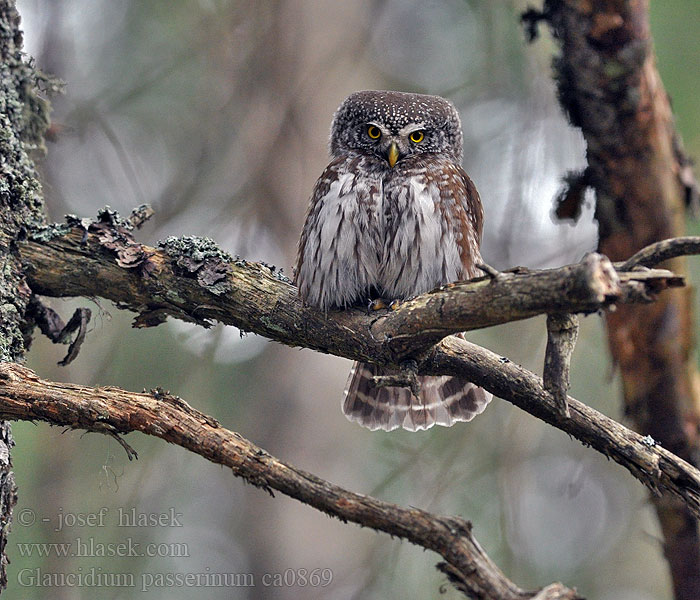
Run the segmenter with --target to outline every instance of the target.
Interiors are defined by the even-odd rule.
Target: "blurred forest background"
[[[50,218],[61,221],[66,212],[89,217],[106,204],[127,215],[134,206],[150,202],[157,214],[137,237],[145,242],[186,234],[212,237],[228,252],[290,269],[311,188],[327,162],[326,145],[333,111],[348,93],[361,89],[393,89],[440,94],[451,98],[460,109],[465,133],[465,167],[479,188],[485,207],[484,259],[494,266],[550,267],[576,261],[597,244],[591,202],[577,224],[552,222],[552,200],[566,171],[584,165],[584,143],[560,113],[549,74],[554,45],[546,33],[533,45],[526,44],[518,20],[526,2],[502,0],[366,0],[354,2],[287,0],[18,0],[28,50],[41,69],[66,81],[66,94],[53,98],[54,120],[42,171]],[[66,349],[36,338],[28,364],[44,378],[140,390],[162,386],[280,458],[345,487],[390,501],[471,519],[477,539],[510,578],[525,588],[560,580],[596,600],[665,600],[671,597],[667,567],[647,491],[622,468],[507,403],[497,400],[475,422],[418,433],[371,433],[345,420],[339,407],[350,361],[281,346],[231,328],[203,329],[173,321],[149,330],[131,330],[131,315],[105,302],[51,302],[67,318],[76,305],[93,308],[91,331],[77,360],[66,368],[56,366]],[[141,457],[133,464],[112,438],[16,422],[14,461],[20,496],[8,549],[10,558],[8,598],[140,598],[141,575],[164,573],[254,573],[257,587],[197,589],[200,598],[359,599],[461,597],[450,588],[438,595],[445,578],[433,568],[439,557],[411,545],[331,519],[283,495],[272,498],[199,457],[144,436],[127,437]],[[700,37],[700,4],[695,0],[651,2],[652,27],[660,69],[689,155],[700,157]],[[599,316],[584,318],[572,368],[572,396],[623,422],[618,379],[611,367]],[[95,543],[185,543],[189,555],[146,558],[29,556],[25,542],[76,543],[77,538]],[[469,338],[539,373],[545,349],[544,320],[537,319],[473,333]],[[46,573],[134,573],[138,588],[27,588],[17,582],[22,569],[39,567]],[[261,575],[300,568],[332,570],[333,582],[326,588],[262,587]],[[145,513],[181,513],[181,526],[117,528],[117,509]],[[102,507],[109,509],[102,527],[59,526],[59,515],[96,513]],[[151,587],[151,598],[192,598],[193,589]]]

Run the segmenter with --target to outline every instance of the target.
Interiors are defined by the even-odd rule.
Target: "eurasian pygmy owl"
[[[336,111],[331,128],[330,151],[332,159],[314,187],[299,244],[295,279],[304,302],[324,310],[341,308],[375,299],[404,300],[448,283],[478,276],[483,213],[478,191],[461,166],[463,151],[463,137],[459,116],[452,103],[440,97],[389,91],[364,91],[351,94]],[[345,391],[343,411],[349,419],[371,429],[426,429],[435,424],[449,426],[458,421],[468,421],[484,410],[492,396],[468,381],[454,377],[420,377],[420,396],[416,398],[408,387],[378,387],[372,376],[390,374],[390,370],[367,363],[355,363]]]

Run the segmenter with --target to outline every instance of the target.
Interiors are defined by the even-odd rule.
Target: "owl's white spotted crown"
[[[352,94],[346,98],[335,113],[331,130],[330,147],[331,155],[336,156],[350,149],[366,149],[367,145],[364,137],[368,123],[379,124],[392,134],[397,134],[407,127],[414,125],[426,131],[426,141],[415,149],[419,153],[445,153],[458,163],[462,162],[463,136],[458,112],[450,101],[437,96],[391,91],[360,91]]]

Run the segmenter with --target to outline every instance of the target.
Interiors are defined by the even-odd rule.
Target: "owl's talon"
[[[368,303],[367,310],[368,315],[375,311],[388,308],[386,303],[383,299],[380,298],[372,300]]]

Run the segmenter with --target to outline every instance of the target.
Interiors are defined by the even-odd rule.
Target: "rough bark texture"
[[[572,354],[578,337],[579,325],[578,315],[569,313],[549,313],[547,317],[547,343],[543,373],[543,381],[545,389],[551,393],[559,405],[564,416],[570,416],[567,401],[567,394],[569,387],[570,363]]]
[[[696,184],[689,174],[675,132],[670,104],[656,68],[648,17],[648,0],[550,0],[545,3],[545,14],[562,46],[562,54],[555,64],[560,99],[573,124],[581,128],[587,144],[586,182],[595,188],[597,199],[596,215],[600,231],[599,250],[614,260],[624,259],[651,242],[684,234],[685,201],[696,192]],[[696,383],[698,374],[690,358],[693,332],[690,294],[686,288],[664,295],[660,302],[647,306],[627,306],[607,315],[609,343],[614,362],[619,366],[623,380],[625,409],[637,428],[687,460],[697,460],[700,441],[697,428],[700,421],[700,400]],[[700,539],[696,520],[672,497],[653,498],[665,538],[665,552],[670,564],[677,600],[700,599]],[[683,259],[676,259],[667,266],[682,275],[685,268]]]
[[[43,205],[33,163],[27,153],[41,145],[47,121],[47,105],[35,95],[37,74],[22,58],[22,36],[19,30],[19,18],[12,0],[0,0],[0,252],[2,264],[0,271],[0,359],[7,361],[21,360],[24,352],[22,321],[30,291],[24,280],[20,262],[16,253],[16,242],[23,237],[25,231],[41,224],[43,217]],[[10,450],[14,444],[9,423],[3,421],[0,425],[0,591],[7,586],[6,566],[8,561],[5,552],[13,508],[16,502],[16,488],[11,466]]]

